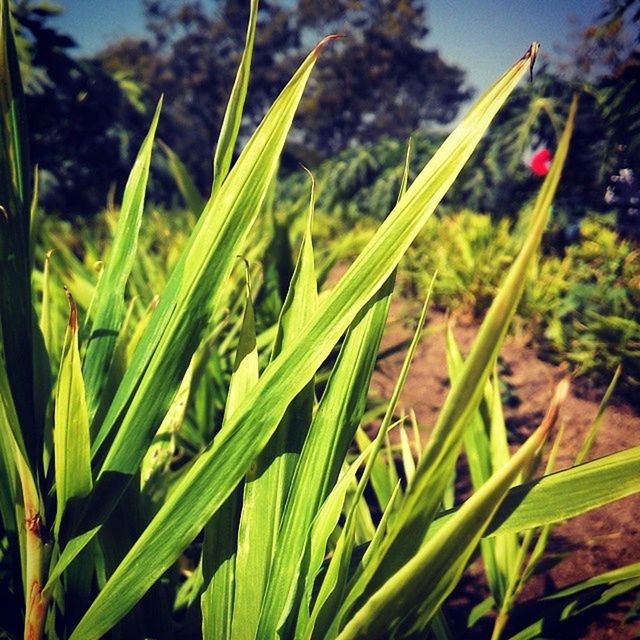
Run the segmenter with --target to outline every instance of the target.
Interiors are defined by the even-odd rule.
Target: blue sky
[[[524,52],[533,39],[542,43],[542,53],[552,54],[555,46],[567,44],[569,35],[575,28],[572,19],[583,25],[591,21],[601,10],[602,0],[428,0],[430,32],[425,45],[439,48],[445,60],[458,64],[468,72],[468,82],[480,90],[487,88],[503,69]],[[65,8],[65,13],[56,19],[58,27],[74,37],[83,53],[90,53],[125,35],[139,35],[145,33],[140,0],[58,0]]]

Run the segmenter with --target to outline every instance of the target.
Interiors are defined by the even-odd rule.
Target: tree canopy
[[[335,32],[347,36],[328,48],[303,100],[284,162],[311,164],[349,146],[374,141],[382,136],[405,137],[417,129],[434,123],[445,125],[455,118],[462,102],[472,95],[461,69],[444,61],[437,50],[428,48],[428,20],[424,0],[341,0],[320,5],[310,0],[300,0],[295,4],[267,0],[262,2],[244,125],[247,132],[256,124],[304,55],[322,36]],[[140,40],[127,39],[113,44],[98,55],[101,62],[108,71],[125,71],[144,85],[152,98],[164,92],[167,103],[159,134],[182,157],[202,186],[210,181],[210,155],[222,119],[223,109],[243,46],[249,4],[241,0],[223,0],[207,3],[189,1],[143,0],[150,37]]]
[[[19,51],[26,92],[33,162],[40,167],[41,185],[41,202],[46,208],[79,213],[95,211],[105,205],[105,195],[114,184],[121,185],[125,179],[142,131],[144,105],[135,103],[132,95],[128,95],[118,76],[107,73],[96,60],[78,60],[73,54],[75,41],[49,25],[50,19],[62,10],[52,3],[21,0],[14,4],[13,11],[17,29]]]

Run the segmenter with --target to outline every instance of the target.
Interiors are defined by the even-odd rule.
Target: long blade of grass
[[[490,537],[507,533],[515,533],[564,520],[631,495],[640,491],[640,447],[634,447],[561,471],[554,473],[512,488],[494,518],[485,535]],[[430,528],[429,535],[435,534],[452,516],[455,510],[438,516]]]
[[[489,436],[479,408],[474,413],[469,420],[469,424],[464,434],[463,443],[473,487],[477,489],[490,477],[492,470]],[[447,327],[446,338],[446,352],[448,371],[453,386],[458,383],[463,369],[464,361],[451,327],[450,322]]]
[[[543,233],[568,150],[578,101],[574,99],[563,135],[559,144],[553,166],[543,184],[535,205],[529,234],[505,279],[484,320],[458,380],[449,393],[439,415],[430,440],[424,452],[412,483],[408,489],[393,529],[377,555],[364,570],[343,607],[344,614],[358,599],[361,604],[417,552],[436,513],[454,467],[466,427],[477,408],[484,392],[485,386],[524,288],[528,267],[535,256]]]
[[[336,480],[355,430],[364,412],[369,385],[387,318],[392,287],[391,281],[373,300],[361,317],[357,319],[347,335],[310,428],[293,480],[283,520],[261,615],[258,637],[270,635],[283,626],[289,613],[295,606],[296,596],[300,597],[298,579],[306,573],[303,554],[313,520]]]
[[[308,621],[317,578],[325,562],[327,545],[331,536],[338,526],[340,517],[343,512],[349,491],[356,479],[356,474],[368,458],[371,447],[367,447],[351,464],[346,467],[320,507],[311,525],[309,533],[309,539],[306,545],[304,562],[306,570],[301,587],[303,591],[297,626],[304,628]]]
[[[394,492],[395,486],[389,474],[385,461],[380,456],[374,461],[371,473],[371,486],[380,507],[381,511],[385,511]],[[362,451],[371,444],[371,440],[362,428],[358,428],[355,435],[355,440],[360,451]]]
[[[232,630],[234,621],[244,616],[244,611],[238,610],[236,568],[237,563],[238,529],[242,499],[242,487],[238,487],[229,497],[205,528],[202,557],[203,577],[207,586],[201,598],[203,638],[214,638],[222,640],[234,637]],[[229,418],[258,381],[259,374],[255,319],[247,268],[247,289],[246,304],[237,352],[225,409],[225,420]]]
[[[48,537],[47,525],[41,496],[36,481],[36,476],[29,463],[27,449],[20,427],[19,420],[9,386],[2,329],[0,324],[0,446],[3,466],[5,473],[10,479],[7,485],[11,493],[9,497],[16,510],[15,520],[19,534],[23,590],[26,605],[25,620],[25,635],[32,632],[36,638],[41,633],[46,609],[47,597],[42,595],[42,587],[45,576],[47,553],[45,541]]]
[[[596,417],[583,441],[579,451],[574,461],[574,466],[582,463],[589,453],[594,443],[601,424],[610,398],[615,387],[622,368],[618,367],[600,403]],[[551,524],[547,524],[539,531],[537,539],[515,587],[517,591],[521,590],[524,583],[530,579],[543,559],[547,544],[553,528]],[[550,474],[554,469],[559,446],[559,440],[563,434],[559,433],[558,438],[550,454],[545,474]],[[533,531],[529,529],[522,542],[523,549],[528,550]]]
[[[335,614],[347,582],[347,575],[355,544],[356,511],[355,506],[362,498],[370,477],[374,462],[380,453],[383,443],[387,440],[388,432],[397,404],[407,379],[412,362],[422,335],[435,279],[435,275],[432,279],[419,319],[417,327],[404,359],[403,364],[392,393],[387,410],[375,438],[363,473],[356,488],[354,504],[347,515],[345,525],[338,540],[325,577],[320,588],[304,637],[335,637],[339,621]],[[393,457],[389,455],[389,464],[394,465]],[[400,428],[404,428],[401,423]]]
[[[574,464],[581,464],[588,456],[594,444],[604,417],[605,412],[616,386],[622,370],[621,365],[619,365],[616,370],[611,380],[599,405],[596,416],[575,458]]]
[[[291,402],[277,430],[252,467],[246,481],[240,523],[237,565],[238,569],[236,600],[238,614],[234,621],[234,635],[249,638],[254,637],[258,628],[261,606],[271,570],[272,561],[277,549],[280,523],[295,468],[311,421],[314,399],[314,384],[312,379]],[[315,203],[315,183],[311,175],[311,195],[306,229],[287,296],[282,309],[274,346],[274,356],[301,335],[306,323],[312,318],[317,306],[318,297],[312,239],[313,218]]]
[[[219,301],[220,293],[227,281],[240,247],[257,215],[278,166],[278,159],[304,88],[326,39],[306,59],[269,111],[244,150],[217,196],[206,207],[179,262],[173,272],[158,306],[140,343],[94,442],[94,453],[99,460],[115,430],[117,434],[101,468],[86,517],[72,541],[65,547],[47,587],[52,589],[56,576],[93,536],[136,470],[157,428],[199,342],[204,329]],[[248,463],[237,471],[226,495],[220,495],[222,503],[248,467]],[[243,454],[255,457],[262,447],[254,438]],[[214,513],[215,508],[198,514],[198,531]],[[112,624],[119,614],[113,609],[113,615],[103,619],[106,625]],[[226,484],[232,477],[224,472]],[[200,495],[211,494],[209,488]]]
[[[106,383],[116,341],[125,313],[125,288],[134,263],[143,211],[154,140],[162,106],[162,98],[158,104],[148,133],[142,144],[127,181],[124,191],[119,223],[113,242],[112,251],[106,262],[97,286],[92,306],[91,330],[84,360],[83,372],[87,395],[87,407],[91,421],[99,406],[103,389]]]
[[[227,177],[241,123],[244,104],[246,98],[253,52],[258,12],[258,0],[250,0],[249,19],[247,28],[245,45],[224,116],[214,156],[213,169],[213,183],[211,199],[213,199]]]
[[[194,215],[198,216],[204,210],[205,201],[191,177],[187,168],[174,151],[163,142],[159,140],[159,144],[167,157],[170,171],[186,205]]]
[[[66,333],[58,378],[54,415],[54,429],[53,433],[57,506],[54,533],[58,536],[62,519],[69,501],[79,499],[87,495],[92,487],[90,452],[89,419],[85,396],[85,387],[82,375],[78,342],[78,314],[76,305],[70,293],[67,293],[70,309],[69,321]]]
[[[278,425],[291,400],[304,387],[364,306],[386,280],[465,164],[498,110],[528,70],[532,56],[529,51],[485,94],[432,158],[366,247],[321,306],[303,336],[283,352],[267,368],[253,391],[237,411],[212,445],[193,465],[102,591],[73,634],[75,638],[98,637],[132,606],[195,536],[232,491]],[[145,436],[130,416],[153,422],[161,407],[168,377],[173,388],[177,373],[186,369],[187,364],[159,372],[156,365],[147,385],[137,381],[151,357],[151,352],[132,366],[105,424],[105,432],[109,432],[125,407],[129,406],[127,431],[103,471],[129,474],[139,458]],[[247,176],[247,166],[241,160],[261,151],[273,152],[273,146],[259,134],[246,148],[226,182],[233,186]],[[64,550],[60,563],[63,567],[93,534],[91,529]],[[164,323],[158,320],[145,349],[156,349]],[[235,242],[228,241],[221,246],[207,238],[206,246],[213,251],[234,252]],[[232,189],[222,188],[216,200],[221,206]],[[303,84],[318,53],[302,68]],[[286,130],[290,124],[277,113],[277,123]],[[250,208],[245,205],[234,212],[240,217]],[[201,229],[210,216],[202,215],[197,230]],[[191,321],[187,329],[190,334],[199,324]],[[193,312],[202,311],[191,299]],[[292,101],[295,109],[301,86]],[[174,362],[176,353],[165,359]],[[162,351],[175,342],[167,341]],[[156,534],[164,532],[161,543]],[[255,180],[248,183],[257,190]],[[130,398],[136,390],[135,402]],[[52,575],[61,570],[56,566]]]
[[[501,405],[497,378],[494,374],[494,382],[486,385],[484,401],[471,418],[463,439],[464,447],[474,489],[479,488],[489,477],[493,470],[497,470],[509,459],[506,434]],[[506,576],[502,566],[511,557],[513,541],[506,543],[506,550],[498,550],[498,545],[504,545],[503,538],[481,540],[481,549],[487,581],[496,601],[501,602],[505,587]],[[454,385],[458,379],[463,366],[463,360],[450,325],[446,336],[448,368]],[[443,503],[446,508],[454,506]]]
[[[501,636],[517,597],[530,576],[527,575],[531,567],[535,566],[541,558],[547,543],[548,537],[551,530],[551,525],[546,525],[541,531],[531,554],[530,549],[535,530],[531,529],[524,534],[517,549],[517,555],[510,569],[504,593],[501,596],[501,600],[497,601],[491,598],[494,604],[498,604],[499,608],[495,620],[491,640],[498,640]],[[552,473],[555,468],[557,457],[563,437],[565,427],[561,424],[552,446],[546,466],[545,473]],[[504,535],[493,538],[485,539],[481,542],[489,543],[500,540]],[[526,556],[530,553],[530,558],[525,566]],[[507,534],[516,539],[517,534]]]
[[[50,287],[50,280],[51,258],[53,250],[46,252],[44,263],[42,281],[42,301],[40,319],[40,327],[43,337],[46,349],[50,355],[53,351],[53,346],[55,343],[54,320],[52,311]]]
[[[319,508],[336,479],[345,456],[364,411],[368,389],[388,314],[391,293],[396,278],[392,275],[349,330],[310,428],[294,478],[283,518],[280,535],[261,615],[258,635],[270,635],[277,632],[288,634],[287,619],[303,594],[298,578],[304,575],[309,556],[304,553],[308,543],[309,530]],[[399,198],[403,195],[407,188],[411,147],[409,142]]]
[[[7,486],[11,489],[11,502],[15,505],[20,501],[15,482],[15,477],[19,479],[22,492],[22,500],[34,507],[33,517],[38,511],[40,500],[34,475],[29,464],[26,444],[20,428],[19,420],[10,390],[7,371],[2,330],[0,325],[0,445],[7,475],[12,479]]]
[[[25,438],[29,460],[34,466],[38,464],[42,443],[42,425],[36,426],[35,393],[34,385],[33,314],[30,278],[31,274],[29,238],[31,173],[29,159],[24,97],[12,24],[9,0],[2,0],[0,8],[0,168],[0,279],[0,320],[5,343],[4,348],[7,373],[15,407]]]
[[[493,539],[482,541],[483,558],[491,562],[494,575],[491,587],[496,602],[500,603],[504,601],[510,578],[515,570],[518,552],[518,540],[515,534],[504,534]],[[494,367],[493,379],[490,386],[492,395],[489,422],[492,470],[496,471],[508,463],[510,456],[508,445],[506,424],[504,418],[497,367]]]
[[[618,569],[612,570],[578,583],[539,599],[538,602],[545,612],[544,616],[533,622],[519,632],[512,636],[510,640],[532,640],[541,636],[547,629],[562,634],[562,622],[582,613],[592,607],[605,604],[614,598],[629,592],[640,585],[640,563],[634,563]]]

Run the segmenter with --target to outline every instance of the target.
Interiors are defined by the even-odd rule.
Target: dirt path
[[[640,531],[636,515],[640,509],[640,493],[608,506],[583,515],[557,527],[553,535],[549,549],[554,552],[573,550],[541,579],[533,581],[523,596],[530,597],[559,588],[628,563],[640,561]],[[539,423],[549,403],[554,385],[563,375],[560,368],[539,360],[534,351],[521,340],[509,338],[501,353],[507,374],[502,377],[512,386],[519,403],[515,406],[505,408],[505,414],[514,445],[523,441]],[[399,407],[415,411],[426,438],[448,391],[444,336],[447,316],[435,310],[429,315],[428,330],[419,347]],[[406,318],[418,318],[414,302],[395,301],[393,305],[382,348],[393,352],[380,363],[372,382],[374,392],[385,398],[389,397],[404,357],[405,349],[393,350],[396,346],[411,338]],[[607,410],[598,439],[590,458],[595,458],[632,446],[640,445],[640,418],[627,404],[613,403]],[[559,467],[569,466],[597,412],[598,400],[580,398],[573,389],[563,407],[560,419],[565,421],[565,438],[559,458]],[[599,638],[634,638],[640,631],[640,623],[620,625],[625,610],[601,613],[569,637],[593,640]],[[458,322],[453,331],[463,352],[468,352],[477,331],[477,325]],[[486,595],[485,587],[476,583],[469,598],[480,600]]]

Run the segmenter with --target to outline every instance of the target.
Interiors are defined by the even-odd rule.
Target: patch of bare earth
[[[625,564],[640,561],[640,531],[636,515],[640,508],[640,495],[635,495],[573,519],[556,527],[550,542],[549,552],[567,555],[544,574],[532,580],[522,595],[522,600],[555,590]],[[521,443],[538,425],[546,410],[556,384],[563,375],[561,368],[540,360],[535,351],[522,340],[509,338],[501,351],[505,373],[503,377],[512,387],[519,404],[504,408],[513,446]],[[415,358],[406,387],[401,397],[399,409],[415,410],[425,441],[448,391],[444,334],[447,318],[442,312],[433,311]],[[372,381],[373,394],[386,399],[390,396],[406,351],[406,343],[411,337],[411,319],[418,316],[414,302],[400,300],[393,303],[382,350],[386,355],[379,364]],[[640,418],[629,405],[614,402],[608,407],[591,459],[640,444]],[[631,639],[640,633],[640,622],[621,623],[631,601],[628,596],[622,603],[597,610],[577,626],[563,630],[561,637],[593,640],[604,638]],[[597,412],[599,399],[582,398],[573,390],[563,406],[561,417],[565,424],[565,435],[558,468],[570,466]],[[457,637],[471,637],[465,625],[466,620],[462,613],[488,595],[478,561],[472,565],[469,578],[464,580],[452,599],[461,606],[451,617],[461,625],[454,629]],[[468,352],[478,329],[477,323],[457,321],[453,331],[463,352]],[[486,638],[490,635],[491,621],[477,624],[478,637]]]

